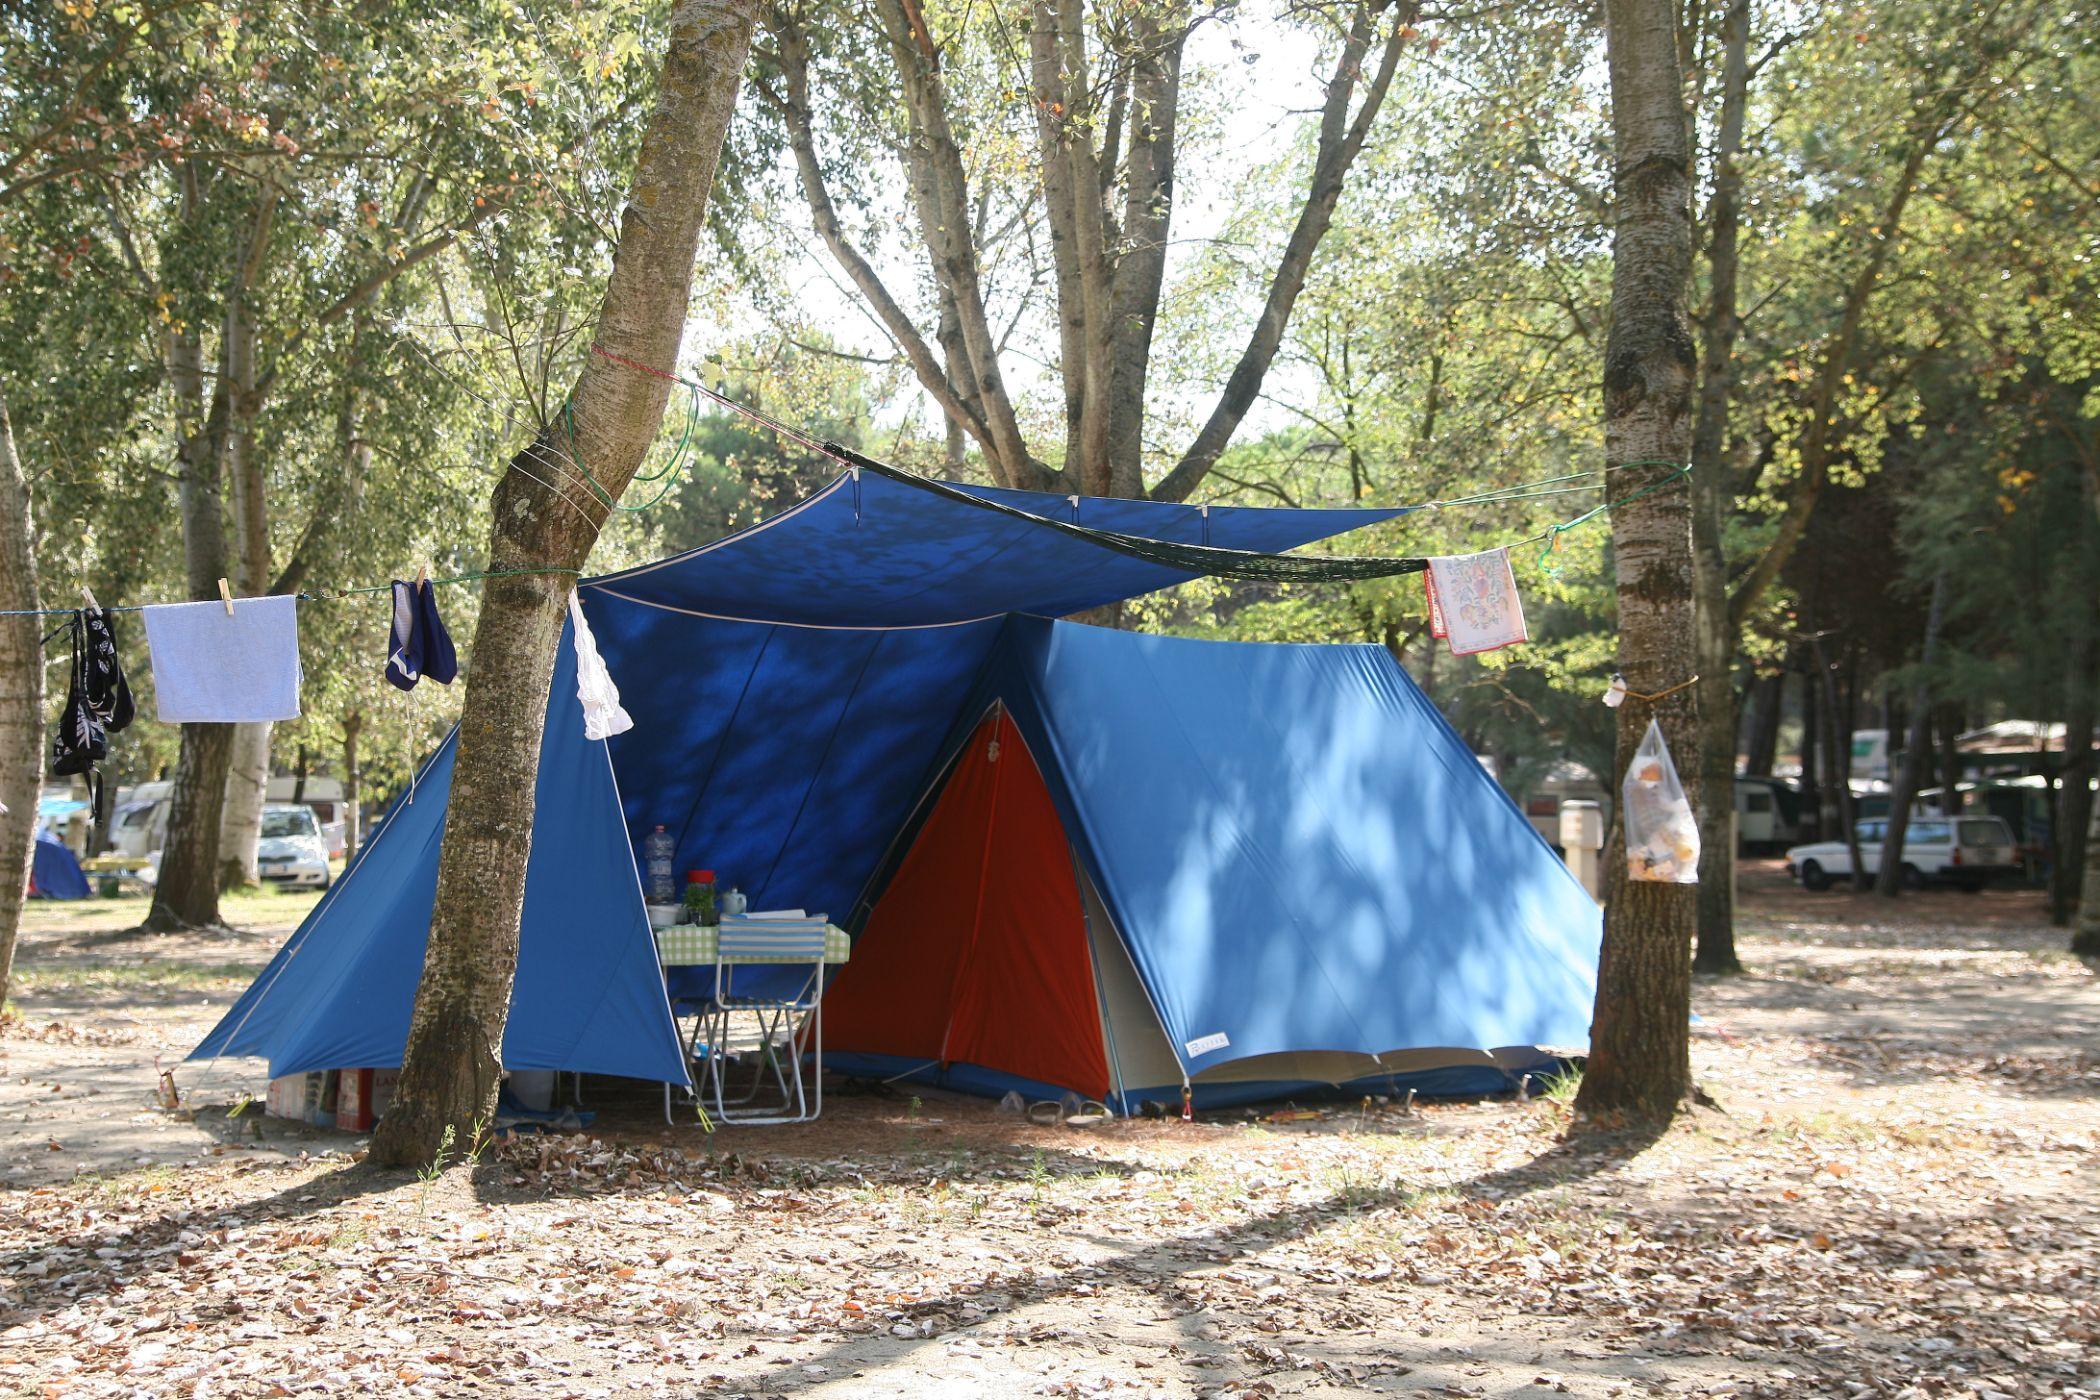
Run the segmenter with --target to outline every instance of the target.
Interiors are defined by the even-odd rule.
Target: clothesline
[[[547,574],[580,575],[579,569],[550,567],[470,572],[448,577],[426,579],[430,585],[453,585],[493,578]],[[394,585],[388,584],[335,588],[318,587],[291,595],[301,602],[324,602],[352,596],[389,592]],[[167,603],[143,603],[94,606],[93,610],[109,613],[138,612],[151,608],[201,601],[216,600],[180,599]],[[70,608],[0,610],[0,616],[68,616],[82,609]]]

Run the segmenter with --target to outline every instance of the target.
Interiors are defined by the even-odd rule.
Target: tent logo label
[[[1201,1037],[1185,1042],[1185,1051],[1191,1058],[1229,1047],[1230,1043],[1229,1036],[1222,1031]]]

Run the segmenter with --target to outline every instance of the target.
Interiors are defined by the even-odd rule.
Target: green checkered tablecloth
[[[711,965],[717,962],[718,929],[713,927],[680,925],[656,929],[655,934],[661,963],[665,966]],[[851,943],[846,931],[827,923],[823,926],[826,964],[843,964],[850,959]],[[741,926],[748,931],[773,932],[803,931],[810,925],[783,921],[751,921]],[[787,961],[802,962],[800,957],[790,959],[769,955],[736,956],[726,960],[733,965],[754,965]]]

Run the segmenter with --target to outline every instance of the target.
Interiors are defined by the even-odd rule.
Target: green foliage
[[[474,570],[494,471],[537,431],[558,432],[563,389],[586,351],[667,7],[655,0],[577,7],[500,0],[379,7],[66,3],[0,9],[0,378],[34,487],[46,603],[63,606],[85,581],[108,603],[182,592],[175,449],[209,423],[231,278],[253,250],[272,563],[306,557],[308,589]],[[1874,638],[1880,667],[1905,660],[1920,588],[1942,567],[1954,582],[1945,683],[1979,707],[2060,704],[2051,622],[2088,615],[2100,396],[2100,319],[2091,315],[2100,242],[2100,69],[2086,11],[2066,0],[1971,8],[1933,0],[1753,8],[1737,386],[1727,434],[1735,501],[1724,543],[1737,572],[1767,548],[1799,480],[1815,382],[1851,287],[1883,238],[1894,238],[1834,400],[1833,491],[1881,511],[1887,568],[1785,571],[1745,633],[1753,664],[1780,665],[1808,607]],[[1246,504],[1409,506],[1596,468],[1610,243],[1608,122],[1596,15],[1527,2],[1421,24],[1311,272],[1260,405],[1206,487],[1209,499]],[[780,77],[761,45],[723,169],[690,354],[707,382],[807,430],[932,472],[952,469],[940,425],[896,358],[811,275],[813,246],[769,91]],[[1241,638],[1360,641],[1390,647],[1512,784],[1569,757],[1601,768],[1610,734],[1596,697],[1613,666],[1611,568],[1603,521],[1566,535],[1551,561],[1516,549],[1534,643],[1480,658],[1452,658],[1429,636],[1417,579],[1316,588],[1197,585],[1134,606],[1142,624]],[[1229,368],[1294,217],[1314,146],[1309,116],[1250,138],[1245,85],[1332,57],[1337,10],[1298,6],[1207,15],[1187,53],[1177,205],[1204,208],[1204,235],[1172,250],[1151,381],[1148,468],[1164,467]],[[927,8],[983,233],[990,312],[1023,356],[1050,358],[1024,4]],[[674,402],[649,472],[689,438],[661,505],[610,526],[594,561],[613,568],[744,527],[830,476],[829,461],[727,412]],[[385,605],[367,594],[304,609],[308,715],[277,731],[278,760],[338,765],[347,723],[358,726],[368,789],[393,789],[452,723],[456,696],[422,686],[411,703],[381,685]],[[856,11],[817,2],[810,27],[820,149],[850,235],[887,269],[913,252],[895,148],[907,129],[885,36]],[[1353,552],[1422,555],[1527,541],[1614,493],[1589,477],[1516,502],[1415,511],[1336,543]],[[1719,101],[1719,6],[1686,11],[1704,201]],[[1957,95],[1898,227],[1884,228],[1892,181],[1942,95]],[[147,723],[119,738],[118,779],[150,777],[173,758],[173,732]],[[1026,434],[1054,447],[1063,406],[1049,377],[1015,389]],[[170,345],[194,338],[206,376],[201,398],[170,378]],[[444,594],[454,634],[472,637],[475,591]],[[1127,6],[1088,13],[1113,55]],[[137,628],[119,624],[131,674],[147,673]],[[1842,532],[1811,538],[1819,559],[1852,546]]]

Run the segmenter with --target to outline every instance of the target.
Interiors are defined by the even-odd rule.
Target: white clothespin
[[[90,611],[100,611],[100,606],[89,588],[84,583],[80,589],[80,594],[86,607]]]
[[[222,577],[217,580],[219,594],[227,615],[231,617],[234,613],[233,602],[227,578]]]
[[[1629,689],[1622,674],[1615,673],[1602,699],[1607,708],[1616,709],[1623,704],[1629,693]]]

